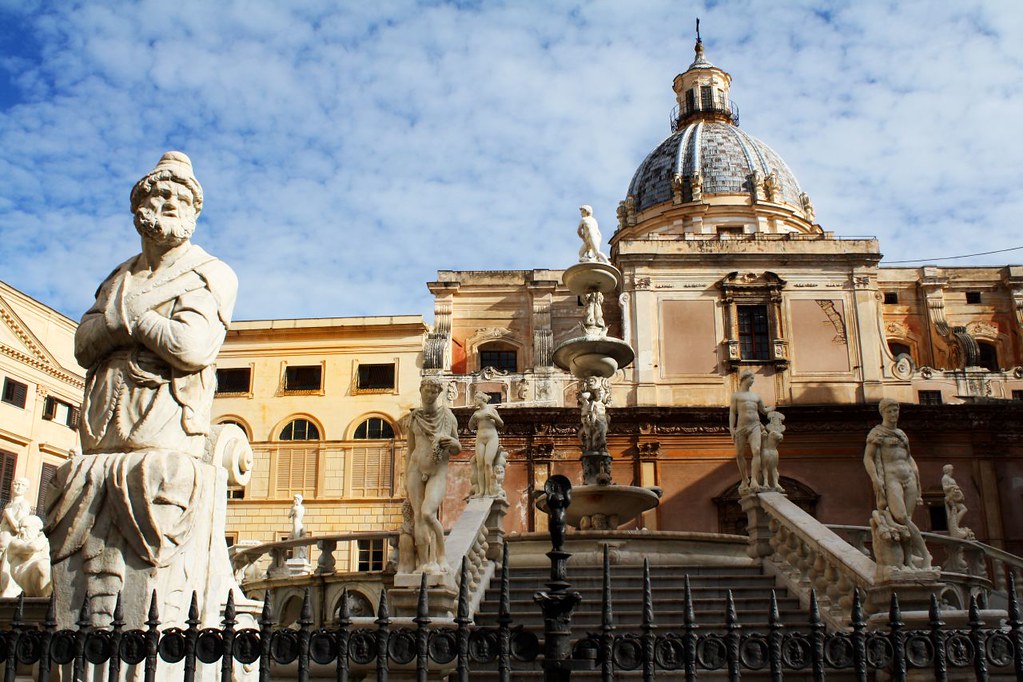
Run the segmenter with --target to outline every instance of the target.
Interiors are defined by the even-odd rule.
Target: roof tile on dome
[[[780,156],[764,143],[729,123],[718,121],[695,121],[677,130],[649,154],[636,171],[629,188],[628,195],[635,197],[636,211],[640,212],[657,204],[672,201],[672,179],[677,172],[689,179],[698,169],[702,177],[704,195],[750,193],[749,177],[755,171],[765,177],[773,171],[777,176],[780,191],[775,200],[801,211],[800,186]]]

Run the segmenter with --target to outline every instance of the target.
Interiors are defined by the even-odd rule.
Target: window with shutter
[[[45,398],[42,418],[45,420],[54,420],[56,414],[58,402],[53,396],[48,396]]]
[[[51,464],[43,463],[41,469],[39,477],[39,491],[37,499],[36,513],[41,516],[45,515],[46,492],[50,482],[56,473],[57,467]]]
[[[0,400],[16,407],[24,409],[26,404],[27,396],[27,385],[9,377],[5,377],[2,394]]]
[[[277,453],[277,464],[276,468],[277,480],[276,484],[278,497],[289,497],[297,493],[307,496],[315,496],[318,470],[318,461],[319,447],[280,447]]]
[[[392,493],[392,469],[393,447],[389,444],[375,447],[353,447],[349,452],[348,470],[349,494],[353,497],[389,497]]]
[[[17,454],[5,451],[0,451],[0,508],[3,508],[10,500],[11,488],[14,478],[17,461]]]

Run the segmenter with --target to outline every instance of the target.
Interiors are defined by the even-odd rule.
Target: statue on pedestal
[[[926,547],[922,534],[911,518],[916,507],[923,505],[918,467],[911,456],[908,437],[897,425],[900,410],[898,401],[886,398],[880,401],[879,409],[883,423],[874,427],[868,435],[864,456],[864,465],[873,486],[876,504],[870,523],[872,529],[875,560],[879,565],[899,569],[930,569],[932,558]]]
[[[736,448],[736,458],[740,474],[739,494],[743,495],[752,491],[751,485],[756,484],[747,476],[746,451],[750,452],[753,461],[760,461],[763,430],[760,415],[766,415],[771,411],[764,404],[761,398],[751,390],[755,377],[751,371],[747,370],[740,375],[740,390],[733,393],[730,401],[729,418],[729,430]]]
[[[593,216],[593,208],[588,205],[584,205],[579,208],[582,217],[577,230],[578,236],[582,239],[583,244],[579,252],[579,262],[590,262],[609,263],[607,257],[602,254],[600,248],[602,237],[597,221]]]
[[[17,477],[11,484],[11,496],[0,518],[0,596],[8,597],[17,596],[21,590],[12,577],[8,551],[11,541],[18,536],[22,522],[32,514],[32,505],[25,496],[30,484],[28,477]]]
[[[968,527],[961,525],[962,521],[968,510],[965,504],[965,496],[952,475],[953,467],[950,463],[943,466],[943,475],[941,480],[947,517],[949,533],[951,537],[967,540],[975,540],[975,533]]]
[[[500,446],[498,430],[504,428],[504,423],[494,405],[489,405],[490,397],[487,393],[481,391],[475,394],[476,411],[469,418],[468,429],[476,431],[476,452],[470,463],[475,473],[476,489],[470,493],[472,497],[500,497],[503,492],[499,487],[495,468]]]
[[[439,400],[444,388],[441,382],[432,376],[423,379],[420,388],[422,406],[411,411],[408,431],[405,476],[407,497],[413,512],[413,538],[415,553],[414,570],[434,574],[447,573],[444,530],[438,517],[438,511],[446,493],[449,457],[460,452],[462,448],[457,438],[457,421],[452,411]],[[413,563],[403,556],[399,563],[406,565]]]
[[[52,589],[49,542],[42,532],[43,522],[38,516],[29,515],[22,520],[18,535],[11,540],[7,549],[7,559],[9,563],[12,582],[27,597],[49,597]]]
[[[303,503],[303,497],[300,493],[293,496],[293,504],[289,511],[289,519],[292,525],[290,539],[294,540],[304,538],[304,521],[305,509]],[[308,547],[303,546],[294,548],[293,557],[296,559],[308,561]]]
[[[94,305],[84,314],[75,336],[75,357],[87,370],[80,431],[83,454],[61,465],[48,488],[46,510],[54,583],[62,586],[55,594],[59,627],[71,627],[87,597],[93,627],[109,627],[118,594],[122,596],[127,628],[143,627],[153,591],[157,594],[162,624],[184,627],[193,591],[197,592],[203,624],[217,625],[228,587],[235,585],[223,535],[226,482],[248,470],[248,462],[232,460],[252,455],[247,446],[224,445],[239,429],[209,426],[216,381],[214,363],[229,326],[238,284],[232,269],[190,241],[204,198],[187,155],[170,151],[131,189],[131,208],[142,251],[116,267],[98,288]]]
[[[778,469],[779,460],[778,447],[784,436],[784,414],[771,410],[768,414],[768,424],[762,427],[762,441],[759,455],[754,454],[751,463],[751,489],[784,492],[780,485]]]

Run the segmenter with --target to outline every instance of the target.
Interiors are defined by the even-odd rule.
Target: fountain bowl
[[[609,264],[594,262],[580,262],[568,268],[563,274],[562,280],[564,285],[568,288],[578,297],[594,291],[598,291],[606,295],[615,291],[619,288],[622,278],[621,272],[615,267]]]
[[[619,369],[630,365],[636,356],[633,350],[625,341],[611,337],[582,336],[570,339],[558,345],[553,354],[553,361],[555,365],[579,378],[586,378],[591,376],[610,377]]]
[[[654,508],[658,505],[661,494],[660,489],[635,486],[591,484],[575,486],[571,490],[572,502],[566,512],[566,523],[574,528],[585,530],[612,530],[629,522],[644,512]],[[541,495],[536,502],[537,509],[547,513],[546,495]]]

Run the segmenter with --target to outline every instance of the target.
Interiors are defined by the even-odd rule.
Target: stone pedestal
[[[449,574],[427,575],[427,587],[429,614],[430,618],[453,618],[457,610],[458,594],[457,575]],[[395,616],[408,617],[417,615],[422,573],[395,574],[393,586],[388,592],[388,601]]]
[[[760,504],[757,493],[751,493],[743,496],[740,500],[741,507],[747,515],[747,532],[749,541],[748,550],[749,556],[754,559],[770,557],[774,551],[770,543],[772,536],[770,525],[770,517]]]

